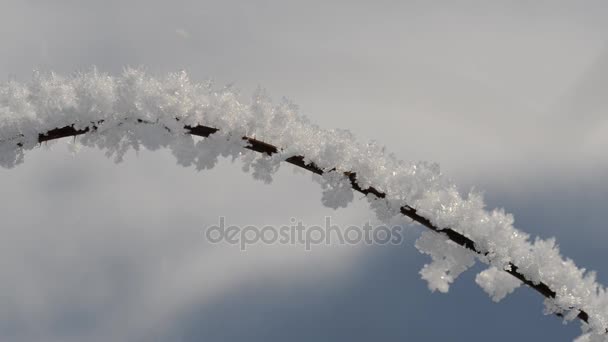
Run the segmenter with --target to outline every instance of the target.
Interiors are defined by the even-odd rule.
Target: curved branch
[[[431,230],[437,233],[445,235],[448,239],[461,246],[479,255],[484,256],[488,254],[477,249],[475,242],[464,235],[450,228],[440,228],[434,225],[429,219],[418,214],[416,210],[408,205],[403,205],[400,209],[401,214],[408,217],[414,221]],[[47,132],[39,134],[38,141],[40,143],[61,138],[80,135],[96,130],[98,126],[94,125],[83,129],[76,129],[73,125],[54,129]],[[509,263],[509,269],[504,271],[516,278],[545,297],[548,298],[556,298],[556,292],[543,282],[535,283],[525,278],[523,274],[518,271],[517,265]],[[262,141],[246,136],[241,138],[247,141],[246,149],[268,155],[272,155],[279,152],[278,147]],[[291,164],[322,176],[327,171],[325,171],[313,163],[306,163],[304,156],[297,155],[288,158],[284,160]],[[343,172],[349,179],[353,189],[365,195],[371,194],[378,198],[385,198],[386,194],[372,187],[366,188],[361,188],[357,182],[357,176],[355,172]],[[219,131],[220,129],[201,125],[195,126],[186,126],[183,127],[187,133],[194,136],[207,137]],[[580,310],[577,317],[588,324],[589,315],[585,311]],[[139,123],[147,123],[141,120],[138,120]],[[563,316],[560,312],[557,316]]]

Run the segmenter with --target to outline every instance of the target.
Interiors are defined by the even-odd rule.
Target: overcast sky
[[[599,271],[599,280],[608,285],[608,233],[604,216],[608,209],[608,7],[604,1],[469,2],[377,1],[168,1],[0,0],[0,78],[28,81],[34,69],[67,73],[94,67],[117,74],[126,66],[143,66],[154,74],[185,69],[194,80],[212,79],[218,84],[233,84],[246,100],[259,84],[277,100],[284,96],[299,104],[300,112],[325,128],[348,128],[363,140],[376,139],[401,159],[437,161],[465,192],[472,186],[485,192],[489,207],[502,207],[515,215],[517,228],[543,237],[556,236],[563,252],[581,265]],[[0,207],[0,341],[148,341],[387,340],[391,341],[478,340],[570,340],[579,333],[578,323],[563,326],[558,318],[542,315],[542,298],[525,287],[495,305],[474,282],[475,268],[459,278],[447,295],[430,292],[417,273],[427,260],[412,247],[421,228],[411,228],[403,245],[392,247],[331,247],[305,252],[298,248],[260,245],[244,253],[233,247],[207,245],[202,231],[221,216],[236,224],[288,224],[292,216],[311,224],[322,224],[326,215],[345,226],[375,219],[364,200],[358,199],[348,208],[335,211],[322,206],[320,189],[305,175],[284,166],[271,186],[256,181],[227,160],[211,171],[200,172],[177,165],[168,151],[129,153],[124,163],[115,164],[97,150],[85,149],[72,156],[64,141],[28,153],[25,164],[0,173],[3,198]]]

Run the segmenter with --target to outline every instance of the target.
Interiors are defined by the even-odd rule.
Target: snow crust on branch
[[[421,270],[422,277],[428,281],[430,289],[445,292],[458,275],[471,266],[476,258],[491,267],[479,275],[476,281],[495,300],[499,300],[516,287],[504,270],[516,264],[518,272],[534,284],[544,283],[557,294],[555,298],[546,300],[546,313],[562,313],[566,320],[572,320],[581,309],[589,315],[581,341],[607,340],[605,332],[608,325],[608,296],[604,287],[596,282],[594,273],[577,267],[572,260],[562,257],[554,239],[533,239],[513,226],[513,217],[502,209],[487,210],[481,194],[473,191],[464,197],[434,163],[400,161],[376,143],[361,144],[349,131],[322,129],[297,113],[297,107],[286,99],[274,104],[263,90],[256,91],[249,103],[243,102],[237,92],[229,87],[219,88],[210,83],[193,83],[185,72],[172,73],[162,77],[150,76],[144,70],[128,68],[121,75],[113,76],[94,70],[72,74],[66,77],[52,73],[35,73],[31,81],[24,83],[11,81],[0,84],[0,166],[11,168],[24,161],[24,152],[37,146],[40,135],[57,128],[72,126],[78,130],[91,130],[79,139],[79,144],[104,150],[108,156],[119,162],[128,150],[169,148],[180,164],[201,170],[213,168],[220,156],[242,160],[243,169],[264,182],[270,182],[281,161],[293,156],[303,156],[306,162],[312,162],[326,173],[318,178],[324,190],[322,202],[332,208],[345,207],[353,198],[349,181],[342,172],[356,173],[357,185],[364,190],[371,186],[387,195],[382,200],[368,193],[370,205],[380,219],[387,222],[400,213],[400,208],[407,204],[437,227],[448,227],[472,240],[480,254],[475,254],[451,242],[444,236],[427,232],[416,243],[421,252],[429,254],[434,261]],[[283,148],[272,156],[245,152],[246,136]],[[184,126],[210,126],[220,130],[201,141],[190,136]]]

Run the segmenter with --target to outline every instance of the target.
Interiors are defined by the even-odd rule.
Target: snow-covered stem
[[[181,166],[194,166],[199,170],[213,168],[220,156],[242,159],[245,171],[253,170],[253,177],[269,183],[283,160],[316,174],[323,188],[322,203],[333,208],[345,206],[352,200],[353,189],[365,195],[379,219],[388,222],[403,215],[429,229],[416,243],[417,248],[434,260],[421,270],[422,278],[428,281],[430,289],[445,292],[458,275],[473,265],[476,259],[491,267],[477,276],[476,282],[497,301],[516,288],[520,281],[545,296],[545,312],[562,316],[567,321],[580,318],[589,341],[608,341],[608,295],[605,287],[595,281],[595,273],[577,267],[572,260],[562,257],[554,239],[534,239],[513,226],[513,217],[502,209],[486,210],[481,194],[472,192],[463,197],[455,185],[441,173],[438,164],[400,161],[375,143],[360,144],[349,131],[321,129],[298,114],[295,106],[287,101],[275,104],[261,91],[257,91],[249,105],[240,101],[236,92],[229,88],[214,89],[212,85],[192,83],[184,72],[171,74],[163,78],[155,78],[140,70],[129,69],[116,77],[94,71],[64,77],[54,74],[36,74],[31,83],[8,82],[0,85],[0,166],[12,167],[23,161],[25,151],[36,147],[39,143],[70,136],[81,136],[78,143],[102,149],[119,161],[129,148],[169,148]],[[513,276],[517,281],[505,281],[506,274]],[[243,153],[243,148],[260,153]],[[192,136],[203,137],[202,141],[194,140]]]

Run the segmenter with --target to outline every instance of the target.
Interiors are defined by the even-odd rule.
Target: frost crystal
[[[481,272],[476,277],[475,281],[492,299],[495,302],[499,302],[509,294],[511,293],[521,285],[521,281],[501,270],[493,266]]]
[[[487,210],[481,195],[473,192],[465,196],[442,174],[437,164],[422,162],[403,162],[386,152],[385,148],[373,142],[360,144],[349,131],[321,129],[297,113],[297,107],[286,100],[274,104],[263,90],[258,90],[249,103],[242,101],[238,93],[229,88],[216,88],[210,83],[193,83],[184,71],[157,78],[137,69],[126,69],[121,75],[111,76],[94,70],[65,77],[52,73],[35,73],[31,81],[25,84],[11,81],[0,84],[0,165],[9,168],[23,162],[24,152],[37,147],[40,137],[52,130],[69,126],[77,130],[89,130],[78,140],[83,146],[100,148],[118,162],[129,149],[170,149],[180,165],[194,166],[199,170],[214,168],[219,157],[239,158],[243,163],[243,168],[255,177],[269,183],[282,161],[292,156],[303,156],[305,163],[314,163],[320,170],[333,170],[322,175],[323,203],[332,208],[345,207],[353,198],[350,181],[343,172],[355,173],[358,187],[365,189],[371,186],[386,195],[382,198],[367,194],[371,207],[382,221],[388,222],[399,213],[402,206],[407,205],[439,229],[449,228],[474,242],[478,260],[491,266],[478,276],[476,281],[497,301],[514,289],[516,283],[502,271],[512,263],[529,282],[546,285],[557,294],[547,305],[546,311],[564,314],[566,319],[573,319],[581,309],[589,315],[584,338],[591,342],[604,337],[608,322],[608,297],[605,287],[596,282],[594,273],[577,267],[572,260],[562,257],[554,240],[531,239],[513,226],[513,217],[501,209]],[[421,273],[431,289],[445,292],[456,277],[474,263],[474,255],[469,251],[447,240],[446,236],[425,232],[416,244],[421,251],[431,256],[432,263],[424,267]],[[277,146],[280,151],[272,155],[244,153],[245,136]],[[194,127],[200,125],[220,130],[206,138],[193,138],[187,134],[186,126]]]
[[[335,209],[342,207],[345,207],[353,200],[354,196],[350,181],[344,174],[335,171],[331,171],[325,173],[322,177],[321,184],[323,189],[322,202],[325,206]]]
[[[81,149],[82,147],[82,145],[75,139],[71,141],[69,141],[67,146],[68,150],[72,155],[72,156],[76,156]]]
[[[458,276],[469,268],[474,265],[475,261],[474,256],[471,252],[455,244],[444,236],[425,231],[416,242],[416,248],[422,253],[430,255],[432,259],[432,263],[424,266],[420,273],[422,278],[426,280],[431,291],[437,290],[444,293],[448,292],[449,286]]]

